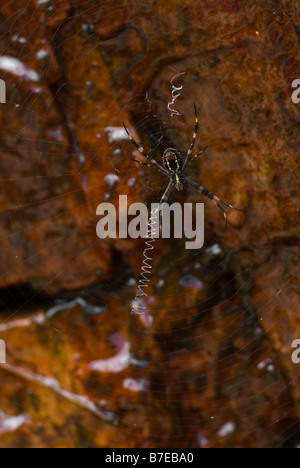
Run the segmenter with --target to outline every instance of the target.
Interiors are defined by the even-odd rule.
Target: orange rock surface
[[[0,5],[0,78],[6,82],[7,102],[0,105],[0,239],[0,339],[7,343],[7,363],[0,366],[0,447],[287,447],[300,444],[300,390],[299,367],[292,362],[292,342],[300,338],[299,311],[299,105],[292,102],[292,81],[300,77],[300,6],[294,1],[195,0],[156,2],[53,0],[12,1]],[[130,159],[139,157],[122,128],[122,120],[158,161],[168,144],[185,152],[190,144],[194,125],[193,102],[199,110],[199,133],[196,149],[209,145],[208,151],[190,169],[190,177],[244,212],[228,211],[229,227],[225,232],[223,216],[213,203],[187,190],[173,196],[182,202],[205,201],[205,247],[200,251],[186,251],[182,241],[157,240],[153,254],[153,268],[143,317],[132,316],[131,311],[143,258],[144,240],[101,240],[96,237],[96,206],[107,200],[118,206],[119,194],[128,194],[128,202],[157,202],[167,183],[163,176],[134,164]],[[172,105],[172,83],[180,95]]]

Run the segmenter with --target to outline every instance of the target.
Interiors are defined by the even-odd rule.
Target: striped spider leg
[[[162,220],[163,208],[163,204],[167,202],[173,189],[175,188],[176,184],[174,180],[170,180],[169,184],[162,197],[156,210],[151,214],[151,218],[148,222],[148,225],[152,223],[154,218],[155,220],[159,212],[159,226],[160,234],[162,231]]]
[[[187,165],[185,171],[187,171],[194,161],[205,152],[208,148],[208,146],[207,146],[204,148],[198,153],[193,157]]]
[[[194,148],[197,136],[197,135],[199,124],[197,109],[195,103],[194,103],[195,121],[195,125],[193,137],[191,145],[187,153],[185,161],[183,166],[183,170],[184,172],[188,163],[189,158]],[[200,155],[199,153],[198,156]]]
[[[182,178],[183,182],[191,187],[201,194],[207,197],[215,203],[217,207],[221,210],[224,216],[226,224],[226,230],[228,226],[227,214],[225,210],[221,205],[220,203],[224,204],[230,208],[240,212],[244,211],[237,208],[236,208],[230,204],[216,196],[199,184],[196,183],[189,179],[185,178]]]
[[[160,201],[159,206],[159,213],[160,217],[159,220],[159,224],[160,234],[162,231],[162,221],[163,209],[162,205],[165,203],[167,203],[171,194],[173,190],[176,186],[176,182],[172,179],[169,184],[167,188]]]
[[[147,154],[144,150],[132,137],[124,122],[122,122],[125,130],[129,138],[132,143],[137,149],[149,162],[150,163],[147,163],[139,161],[133,159],[133,161],[138,163],[141,165],[148,167],[153,168],[157,170],[163,174],[169,177],[169,175],[167,171],[161,166],[152,158]]]
[[[134,161],[143,166],[152,168],[169,178],[170,182],[160,202],[160,205],[167,202],[172,191],[175,187],[179,191],[183,189],[185,185],[189,186],[196,190],[199,193],[207,197],[214,202],[217,207],[222,211],[226,224],[226,230],[228,225],[227,214],[222,205],[226,206],[237,211],[242,211],[216,196],[200,185],[185,177],[186,172],[195,160],[206,151],[207,147],[206,147],[190,159],[190,157],[194,149],[199,125],[197,110],[196,106],[194,103],[195,119],[195,125],[193,137],[191,145],[187,153],[185,160],[177,149],[173,148],[166,149],[162,156],[163,165],[159,164],[150,156],[144,150],[131,136],[124,122],[123,123],[126,132],[130,140],[140,153],[146,158],[148,162]]]
[[[159,226],[160,234],[162,231],[162,222],[163,208],[163,204],[168,202],[170,196],[172,192],[176,186],[176,183],[174,179],[170,180],[170,181],[168,186],[160,200],[158,207],[154,213],[152,213],[152,218],[156,218],[157,213],[159,212]],[[150,224],[151,220],[147,223]]]

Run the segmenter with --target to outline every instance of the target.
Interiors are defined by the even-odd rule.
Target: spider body
[[[164,166],[169,173],[174,175],[173,176],[173,177],[176,182],[176,186],[177,190],[181,190],[183,189],[183,185],[181,182],[179,174],[181,174],[183,169],[184,163],[183,159],[179,151],[175,149],[169,148],[164,153],[162,158]]]
[[[203,154],[207,147],[203,149],[192,158],[189,157],[192,153],[195,145],[199,123],[198,119],[196,106],[194,104],[195,116],[195,128],[191,145],[184,160],[178,149],[168,148],[162,156],[163,166],[158,163],[144,151],[143,147],[138,144],[131,136],[124,122],[122,122],[130,140],[142,155],[147,159],[148,163],[141,161],[133,160],[141,165],[152,168],[169,178],[169,184],[165,192],[160,201],[160,204],[167,202],[174,188],[181,191],[186,185],[194,189],[199,193],[213,201],[218,208],[222,211],[227,226],[227,215],[222,205],[221,204],[238,211],[242,211],[216,196],[204,187],[191,180],[186,177],[186,173],[190,166],[197,158]]]
[[[183,168],[183,163],[184,165],[183,159],[180,153],[175,149],[168,148],[164,153],[163,156],[163,162],[164,166],[168,171],[173,173],[177,173],[177,174],[181,172]]]

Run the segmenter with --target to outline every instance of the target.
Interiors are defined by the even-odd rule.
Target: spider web
[[[185,82],[190,73],[179,62],[165,67],[153,84],[153,89],[159,89],[158,82],[167,93],[158,94],[149,89],[142,95],[134,96],[137,105],[127,97],[120,112],[111,116],[104,128],[95,131],[97,138],[83,149],[79,144],[75,130],[65,116],[74,115],[81,104],[81,83],[85,80],[86,63],[82,63],[82,72],[78,76],[78,87],[72,90],[72,99],[63,102],[63,112],[53,112],[52,107],[59,106],[60,90],[71,84],[63,80],[59,90],[49,86],[38,91],[39,82],[33,84],[33,94],[45,96],[44,112],[53,114],[49,138],[36,138],[36,130],[40,125],[36,118],[35,99],[22,94],[22,82],[29,79],[30,69],[23,66],[26,44],[33,40],[39,46],[39,39],[14,34],[13,27],[7,33],[12,35],[16,47],[2,50],[2,55],[19,60],[18,69],[22,79],[5,74],[8,95],[7,104],[1,106],[3,124],[1,140],[4,152],[20,170],[20,179],[11,178],[8,170],[3,183],[11,183],[18,188],[1,212],[3,225],[19,226],[18,230],[2,237],[3,244],[13,246],[16,263],[8,269],[2,266],[4,278],[20,267],[20,261],[29,264],[35,256],[46,257],[52,275],[48,280],[27,285],[25,278],[3,290],[1,300],[0,338],[6,339],[9,364],[0,371],[4,378],[13,375],[19,386],[39,386],[54,392],[59,401],[64,400],[72,407],[78,405],[84,413],[93,413],[92,418],[82,417],[81,425],[87,424],[89,433],[93,435],[108,422],[122,421],[123,425],[110,435],[110,447],[128,443],[130,430],[137,438],[137,444],[148,446],[147,436],[143,432],[145,421],[152,431],[173,424],[172,443],[175,447],[186,446],[190,427],[198,427],[189,443],[196,447],[210,445],[210,436],[220,441],[233,439],[237,445],[239,426],[238,410],[228,406],[228,401],[239,400],[241,406],[254,402],[248,409],[249,436],[255,429],[259,419],[255,392],[259,387],[267,396],[275,394],[274,419],[281,406],[287,405],[286,431],[274,439],[274,445],[285,442],[286,434],[292,439],[299,433],[288,413],[290,409],[282,397],[284,378],[277,364],[276,353],[268,343],[260,324],[268,312],[268,303],[261,310],[258,304],[254,314],[250,306],[236,300],[237,296],[246,296],[251,287],[251,266],[263,264],[269,253],[267,246],[253,255],[248,271],[235,271],[229,267],[240,250],[223,242],[221,226],[217,234],[209,233],[204,249],[191,255],[175,242],[158,241],[153,252],[155,270],[151,278],[145,317],[132,324],[130,320],[131,302],[134,298],[139,272],[132,269],[129,262],[124,261],[125,273],[112,277],[101,274],[101,281],[66,293],[46,294],[68,270],[79,271],[80,259],[99,245],[99,238],[91,233],[95,218],[88,209],[82,222],[89,230],[90,245],[79,246],[64,270],[60,270],[52,253],[59,248],[62,256],[69,258],[68,237],[79,228],[72,225],[71,215],[92,205],[95,211],[98,204],[107,201],[117,202],[121,184],[140,202],[157,202],[167,181],[151,171],[124,164],[124,160],[137,153],[127,142],[120,123],[126,117],[137,115],[131,126],[145,147],[158,161],[161,148],[171,143],[185,154],[190,144],[185,138],[187,126],[193,132],[193,92]],[[49,369],[49,375],[39,369],[29,351],[27,338],[17,346],[10,346],[10,337],[20,337],[28,330],[42,336],[44,327],[51,343],[72,339],[72,353],[77,346],[77,355],[73,360],[85,361],[89,370],[99,374],[111,389],[103,389],[93,373],[83,387],[63,377],[55,369],[54,361],[66,358],[44,354],[41,369]],[[62,215],[71,217],[68,236],[59,234],[59,229],[42,250],[38,250],[27,234],[30,229],[41,230],[45,219],[28,223],[27,214],[29,209],[34,212],[41,203],[47,204],[69,196],[78,198],[77,206]],[[219,367],[220,377],[215,380],[216,387],[237,362],[250,358],[249,367],[255,365],[262,380],[261,386],[248,390],[250,379],[247,363],[241,366],[245,371],[231,388],[213,388],[212,357],[208,354],[217,350],[224,357]],[[34,410],[16,400],[9,415],[6,408],[0,408],[0,434],[15,433],[27,427],[31,430]],[[81,2],[81,10],[84,14],[81,33],[93,34],[97,10],[88,2]],[[197,105],[204,115],[209,112],[226,79],[231,75],[233,66],[230,62],[224,80]],[[220,125],[217,118],[214,129],[200,129],[196,145],[203,146],[203,132],[208,140],[231,131],[233,124]],[[33,180],[45,195],[41,201],[23,201],[21,197],[27,184]],[[190,177],[199,180],[201,163],[210,165],[209,158],[222,165],[224,156],[214,152],[205,156],[205,161],[196,161]],[[5,118],[5,112],[20,113],[24,126],[17,133]],[[119,14],[120,6],[102,1],[101,8],[102,17],[113,18]],[[219,403],[205,409],[200,404],[204,391],[217,392]],[[90,169],[99,159],[107,174],[90,179]],[[287,282],[278,282],[277,269],[274,273],[274,293],[284,295]],[[26,259],[20,259],[18,240],[23,235],[26,240]],[[26,160],[36,152],[38,156],[34,169],[28,175]],[[180,201],[203,201],[198,195],[185,192]],[[81,335],[89,337],[93,349],[80,349]],[[244,135],[236,133],[230,140],[231,147],[243,143]],[[150,365],[157,370],[153,374],[158,383],[149,382],[145,371]],[[233,335],[213,333],[216,321]],[[48,211],[47,221],[55,226],[61,217]],[[93,123],[82,118],[80,132],[89,131]],[[50,174],[43,174],[45,154],[52,164]],[[210,209],[206,214],[206,223],[213,230],[215,223]],[[122,247],[112,244],[112,251],[118,254],[115,261],[121,262]],[[131,362],[130,351],[132,347],[141,350],[135,362]],[[141,241],[135,248],[141,263],[144,246]],[[256,346],[261,343],[267,357],[261,361]],[[14,156],[5,146],[10,138],[16,148]],[[210,332],[211,348],[205,353],[202,348]],[[243,343],[238,351],[230,349],[230,341]],[[130,5],[142,12],[143,4],[132,1]],[[234,153],[226,152],[227,163],[237,158]],[[58,187],[51,197],[46,194],[50,186]],[[230,391],[231,399],[222,398],[222,391]],[[74,68],[78,65],[77,55],[81,51],[74,51]],[[102,106],[97,100],[93,105],[101,114]],[[132,408],[137,403],[141,409],[142,417]],[[93,90],[93,81],[86,79],[86,87]],[[241,121],[249,111],[242,109],[240,116]],[[155,343],[156,351],[150,354],[151,342]],[[39,2],[50,9],[52,2]],[[266,128],[258,126],[254,131],[263,132]],[[223,223],[218,210],[213,214]],[[100,196],[90,197],[98,188]],[[117,393],[112,387],[120,387],[123,392]],[[93,330],[89,320],[97,322]],[[106,323],[105,336],[100,330]],[[145,340],[150,346],[140,346]],[[88,445],[86,439],[78,445]],[[107,154],[107,140],[111,149]],[[9,196],[6,189],[1,195]],[[185,116],[187,106],[191,111]]]

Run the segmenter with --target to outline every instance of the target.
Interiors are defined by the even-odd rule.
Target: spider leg
[[[227,214],[223,207],[222,207],[220,203],[222,203],[230,208],[240,212],[242,212],[243,211],[237,208],[236,208],[230,204],[216,196],[210,192],[202,186],[194,182],[189,179],[183,178],[183,182],[190,186],[203,195],[211,199],[222,212],[224,216],[226,224],[226,230],[228,223],[227,218]]]
[[[190,147],[187,153],[183,169],[184,170],[186,166],[191,153],[193,151],[197,136],[198,128],[199,125],[198,116],[196,105],[194,103],[195,119],[195,127],[192,142]]]
[[[144,150],[132,137],[124,122],[122,122],[125,130],[129,138],[132,143],[145,158],[157,168],[157,170],[158,170],[165,175],[169,176],[168,172],[162,167],[152,158],[147,154]]]
[[[149,163],[142,162],[134,159],[132,159],[132,161],[137,163],[143,166],[150,168],[155,169],[157,170],[156,166],[154,166]]]
[[[226,231],[228,227],[228,223],[227,214],[223,207],[219,204],[215,201],[217,200],[213,200],[213,201],[216,205],[222,212],[225,219],[226,227]]]
[[[159,203],[159,226],[160,234],[162,231],[162,211],[161,206],[163,203],[167,203],[168,200],[172,191],[176,185],[174,181],[172,180],[171,180],[168,186]]]
[[[169,184],[166,190],[161,199],[159,204],[162,205],[162,204],[167,202],[171,193],[175,186],[176,185],[173,179],[172,179]]]
[[[205,152],[208,148],[208,146],[205,147],[205,148],[200,151],[197,155],[193,157],[187,165],[186,170],[187,170],[194,161]]]

